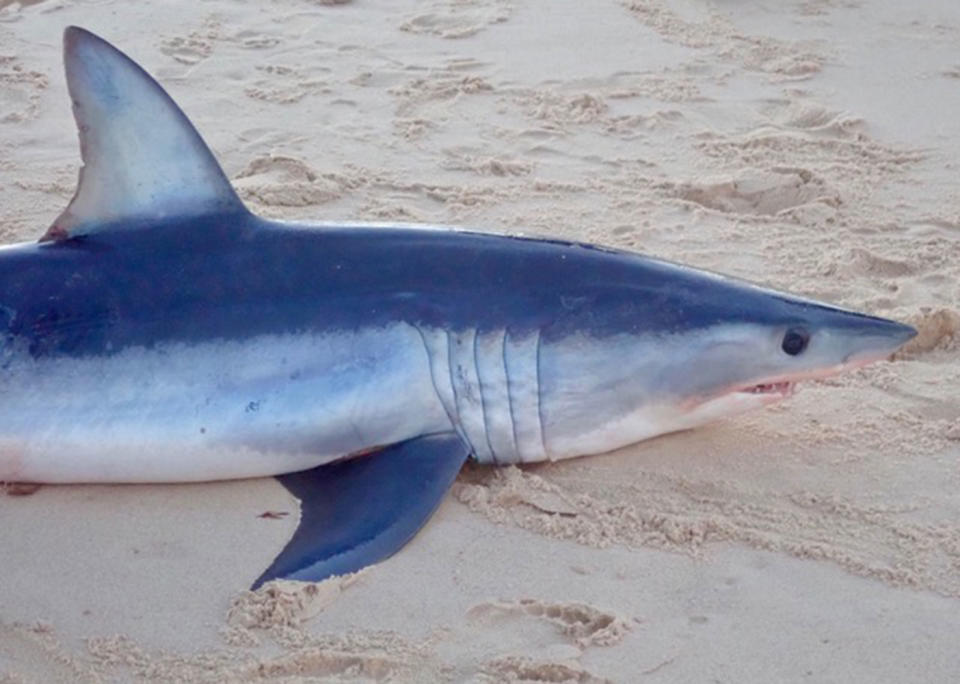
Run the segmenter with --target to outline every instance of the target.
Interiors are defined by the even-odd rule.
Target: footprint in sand
[[[797,168],[775,168],[770,170],[748,169],[731,176],[718,177],[673,185],[672,192],[676,198],[713,210],[725,213],[755,215],[774,215],[814,201],[834,207],[840,205],[840,197],[820,177],[808,170]]]
[[[309,75],[299,69],[281,65],[263,65],[255,67],[257,71],[264,74],[263,78],[258,79],[245,89],[245,94],[253,99],[276,104],[292,104],[300,101],[309,96],[321,94],[329,94],[331,89],[326,81],[315,76]],[[329,73],[329,69],[320,67],[313,70],[324,74]]]
[[[630,622],[613,613],[601,610],[587,604],[569,602],[550,602],[533,599],[521,599],[510,601],[485,602],[472,607],[468,613],[469,619],[477,621],[494,621],[531,618],[548,623],[580,649],[595,646],[610,646],[619,643],[630,630]]]
[[[37,115],[40,93],[48,86],[48,79],[43,73],[24,69],[18,59],[11,55],[0,55],[0,123],[19,123],[32,118]]]
[[[430,5],[428,10],[411,16],[401,24],[400,30],[416,34],[430,34],[449,39],[465,38],[476,34],[489,26],[507,21],[510,16],[512,8],[509,3],[498,0],[441,0]]]
[[[215,40],[219,37],[216,23],[208,21],[202,28],[195,30],[184,36],[176,36],[164,39],[160,46],[160,51],[164,54],[183,64],[191,66],[199,63],[208,58],[213,53]]]
[[[357,183],[353,180],[334,174],[320,174],[302,161],[292,157],[278,156],[262,156],[254,159],[234,179],[236,187],[242,198],[266,206],[299,207],[323,204],[338,198]]]
[[[496,681],[569,681],[596,684],[607,681],[584,669],[579,661],[586,649],[596,646],[611,646],[621,642],[630,629],[630,623],[614,614],[586,604],[569,602],[551,602],[534,599],[521,599],[509,601],[484,602],[468,610],[468,619],[475,625],[491,625],[502,631],[508,622],[516,622],[524,643],[514,640],[509,643],[516,652],[496,656],[487,661],[481,668],[481,674]],[[565,639],[560,643],[545,643],[535,637],[527,624],[531,620],[546,624]]]

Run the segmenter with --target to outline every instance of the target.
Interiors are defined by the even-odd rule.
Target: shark
[[[76,194],[38,242],[0,247],[0,481],[30,483],[162,483],[275,476],[301,503],[300,523],[288,543],[252,586],[278,578],[317,581],[381,561],[403,547],[429,519],[467,459],[494,465],[534,463],[601,453],[783,401],[802,380],[826,377],[887,358],[917,333],[907,325],[647,256],[588,244],[424,226],[286,223],[258,217],[246,208],[197,130],[159,84],[115,46],[80,27],[64,32],[64,62],[83,157]]]

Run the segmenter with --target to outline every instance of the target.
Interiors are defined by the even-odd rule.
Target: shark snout
[[[890,331],[887,333],[891,340],[898,348],[918,335],[918,331],[913,327],[906,324],[890,321]]]
[[[850,344],[852,349],[844,358],[844,363],[854,363],[874,361],[887,357],[895,352],[919,333],[913,326],[895,321],[880,318],[870,320],[870,323],[852,334]]]

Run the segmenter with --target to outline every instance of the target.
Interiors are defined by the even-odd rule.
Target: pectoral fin
[[[253,584],[254,589],[273,579],[320,581],[330,576],[353,572],[389,557],[407,543],[424,524],[440,503],[469,454],[469,449],[454,432],[421,437],[391,446],[370,454],[345,460],[277,478],[301,503],[301,519],[294,535],[272,564]]]

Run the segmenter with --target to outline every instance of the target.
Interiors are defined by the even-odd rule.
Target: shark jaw
[[[750,384],[733,385],[725,390],[706,396],[688,398],[677,403],[666,402],[657,405],[641,407],[630,415],[603,425],[600,429],[584,435],[581,443],[576,447],[582,449],[604,446],[610,451],[650,438],[692,429],[779,403],[793,396],[797,391],[799,383],[826,378],[867,365],[873,361],[865,359],[817,370],[772,376]],[[554,450],[550,458],[566,458],[575,454],[559,454]],[[629,441],[618,437],[624,434],[630,434]]]
[[[684,403],[684,407],[693,415],[707,414],[717,416],[702,422],[707,422],[778,403],[793,396],[800,382],[819,380],[842,374],[890,357],[888,352],[859,355],[839,364],[822,368],[794,373],[780,374],[762,379],[756,383],[732,386],[723,391],[704,398],[696,398]]]

